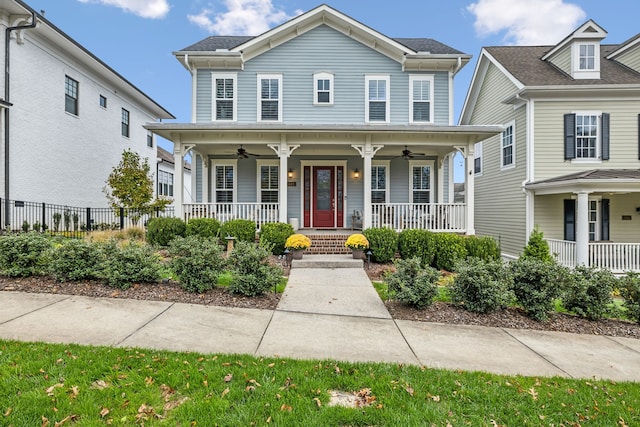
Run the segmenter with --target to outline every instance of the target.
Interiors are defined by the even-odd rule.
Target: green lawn
[[[101,426],[105,425],[228,426],[270,425],[291,426],[499,426],[625,426],[640,425],[640,388],[637,383],[618,383],[607,381],[584,381],[556,378],[511,377],[482,373],[437,370],[390,364],[340,363],[332,361],[304,361],[231,355],[212,355],[84,346],[24,343],[0,340],[0,426]],[[370,406],[353,408],[329,407],[330,390],[360,393]]]

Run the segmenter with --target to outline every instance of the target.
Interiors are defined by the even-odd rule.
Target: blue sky
[[[171,54],[210,35],[256,35],[320,4],[323,0],[41,0],[24,0],[35,10],[44,10],[46,18],[109,65],[176,116],[178,122],[189,122],[191,115],[191,94],[190,75]],[[455,117],[457,121],[481,46],[555,44],[588,19],[593,19],[609,33],[604,43],[620,43],[640,32],[636,19],[640,14],[640,2],[636,0],[448,0],[437,1],[421,0],[357,0],[324,2],[389,37],[426,37],[435,39],[473,56],[472,61],[455,78]],[[161,145],[165,148],[171,148],[165,140]]]

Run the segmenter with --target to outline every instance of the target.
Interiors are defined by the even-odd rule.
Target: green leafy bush
[[[256,225],[254,221],[243,219],[233,219],[222,224],[220,234],[223,239],[229,236],[236,238],[236,242],[240,241],[254,243],[256,235]]]
[[[570,272],[565,268],[556,263],[545,262],[537,258],[522,258],[509,263],[508,267],[513,277],[512,289],[515,295],[517,302],[521,304],[526,311],[528,316],[537,321],[543,321],[547,319],[548,315],[554,308],[554,301],[563,294]]]
[[[160,280],[161,276],[161,266],[159,256],[155,254],[150,246],[146,245],[140,245],[133,243],[120,247],[114,242],[110,242],[104,246],[105,254],[105,258],[101,266],[100,277],[110,286],[122,289],[126,289],[134,283],[154,283]]]
[[[605,316],[608,309],[608,305],[612,303],[612,293],[617,284],[617,280],[613,274],[608,270],[582,266],[578,266],[574,270],[563,300],[563,304],[565,308],[577,314],[590,320],[598,320]]]
[[[225,262],[222,256],[222,250],[216,241],[198,236],[192,235],[184,238],[178,237],[172,240],[169,245],[169,254],[171,258],[169,266],[179,279],[181,287],[190,292],[196,292],[201,293],[212,288],[216,285],[218,278],[225,266]]]
[[[186,225],[186,236],[198,236],[209,239],[213,239],[218,237],[220,232],[221,224],[217,219],[213,218],[194,218],[190,219]]]
[[[28,232],[30,228],[30,226],[29,222],[25,220],[22,225],[22,231],[24,232]]]
[[[408,258],[395,261],[396,271],[385,278],[385,282],[388,284],[389,290],[402,303],[421,309],[425,308],[432,304],[434,297],[438,294],[437,283],[440,277],[440,273],[435,269],[430,267],[422,268],[420,257]]]
[[[465,240],[463,236],[451,233],[434,233],[434,243],[436,248],[434,260],[432,265],[439,270],[454,271],[456,263],[460,260],[464,260],[467,256],[467,252]]]
[[[161,246],[167,246],[171,240],[177,237],[184,237],[186,233],[186,225],[182,219],[170,217],[158,217],[150,220],[147,226],[147,241],[149,244]]]
[[[640,323],[640,273],[634,272],[629,272],[619,280],[619,286],[620,294],[624,300],[624,306],[627,311],[626,316],[631,320]]]
[[[521,258],[534,258],[539,259],[545,262],[554,262],[554,259],[550,252],[548,244],[544,238],[543,232],[538,230],[537,225],[531,233],[527,244],[525,247]]]
[[[229,292],[246,296],[256,296],[261,295],[274,288],[279,282],[283,274],[282,269],[278,266],[271,265],[268,260],[270,253],[266,248],[260,247],[253,243],[240,241],[235,244],[232,252],[229,256],[228,262],[232,275],[231,283],[229,285]]]
[[[60,281],[76,281],[81,280],[94,279],[98,277],[100,267],[103,257],[103,253],[98,244],[79,240],[72,239],[66,241],[59,245],[55,245],[50,253],[49,269],[54,278]]]
[[[417,257],[421,260],[422,266],[431,266],[434,260],[436,248],[435,243],[434,233],[423,229],[408,229],[403,231],[399,234],[398,241],[398,248],[401,258],[406,259]]]
[[[455,267],[457,274],[449,290],[453,303],[460,304],[468,311],[479,313],[489,313],[508,304],[512,297],[510,292],[511,280],[506,268],[501,261],[484,261],[477,258],[470,258],[465,261],[459,261]]]
[[[398,249],[398,234],[393,229],[387,228],[368,228],[362,232],[369,242],[369,248],[372,253],[372,261],[380,263],[392,262]]]
[[[496,261],[501,259],[501,252],[499,243],[492,237],[488,236],[466,236],[465,241],[467,252],[467,257],[473,257],[482,259],[488,261]]]
[[[46,253],[51,248],[52,244],[51,240],[46,236],[36,232],[30,232],[18,234],[8,234],[0,237],[0,271],[7,276],[16,277],[24,277],[43,274],[46,269],[47,260]]]
[[[290,224],[284,223],[266,223],[262,225],[260,232],[260,245],[264,247],[270,247],[273,254],[279,255],[283,253],[285,249],[285,243],[288,237],[294,234],[293,228]]]

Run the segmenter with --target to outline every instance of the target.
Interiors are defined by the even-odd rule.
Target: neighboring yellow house
[[[640,33],[622,44],[603,44],[607,32],[590,19],[554,46],[521,46],[487,47],[482,49],[460,119],[460,125],[504,125],[503,134],[478,143],[475,148],[475,223],[477,233],[499,238],[505,258],[518,257],[526,243],[529,234],[536,225],[543,231],[553,253],[566,265],[584,264],[608,268],[615,272],[640,269]]]

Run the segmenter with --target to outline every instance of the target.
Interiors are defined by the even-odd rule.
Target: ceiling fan
[[[240,146],[237,150],[236,154],[239,160],[240,159],[252,157],[259,157],[259,155],[257,154],[250,153],[245,150],[241,144]]]
[[[405,147],[400,156],[397,156],[392,159],[398,158],[402,158],[406,160],[414,158],[414,156],[425,156],[425,153],[415,153],[409,150],[407,146],[405,144]]]

